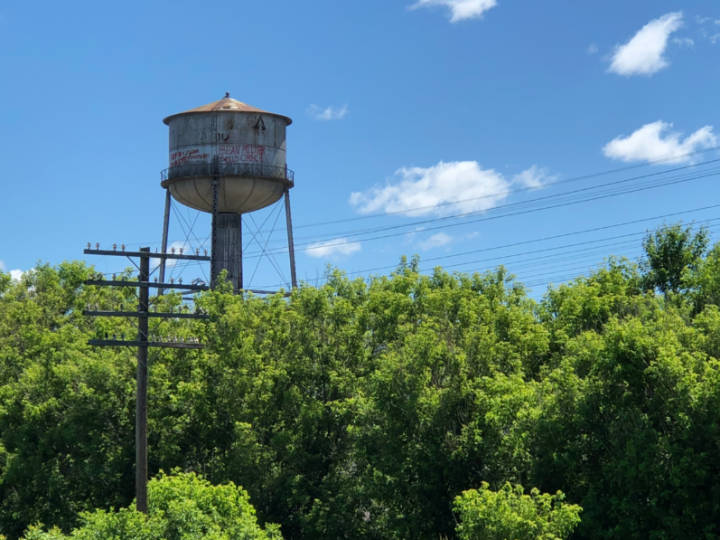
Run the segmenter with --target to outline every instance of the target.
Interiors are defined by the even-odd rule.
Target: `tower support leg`
[[[167,252],[169,222],[171,199],[170,189],[166,188],[165,204],[163,226],[161,252],[163,254]],[[159,280],[161,284],[165,282],[166,260],[164,257],[160,259]],[[162,295],[164,292],[163,288],[158,290],[158,295]]]
[[[287,231],[290,266],[292,289],[297,287],[296,269],[292,220],[290,207],[289,188],[285,187],[284,198],[286,218]]]

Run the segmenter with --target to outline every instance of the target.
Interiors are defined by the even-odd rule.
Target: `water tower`
[[[235,290],[243,290],[242,255],[242,214],[259,210],[285,198],[285,206],[292,287],[296,287],[296,277],[289,195],[289,189],[294,186],[294,174],[286,165],[286,128],[292,121],[289,117],[265,111],[233,99],[226,93],[225,97],[215,102],[166,117],[163,121],[169,128],[169,168],[163,171],[161,185],[167,190],[163,234],[163,253],[167,248],[167,237],[170,196],[183,205],[212,214],[211,259],[211,277],[213,284],[221,271],[226,270]],[[160,281],[164,280],[164,268],[161,267]]]

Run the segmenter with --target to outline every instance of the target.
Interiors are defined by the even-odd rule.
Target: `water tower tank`
[[[184,205],[206,212],[213,212],[213,179],[218,181],[217,212],[239,214],[251,212],[265,207],[279,200],[287,187],[293,187],[293,174],[286,166],[286,127],[293,121],[285,116],[264,111],[231,98],[228,93],[222,100],[169,116],[162,121],[169,126],[169,168],[164,172],[162,186],[168,188],[175,199]]]
[[[212,213],[211,279],[213,284],[224,269],[236,292],[243,289],[242,254],[242,215],[269,206],[284,196],[291,267],[291,280],[293,288],[296,283],[289,196],[289,189],[294,185],[294,175],[286,166],[286,128],[293,121],[285,116],[265,111],[233,99],[227,93],[223,99],[183,112],[169,116],[162,121],[169,126],[169,168],[162,172],[162,185],[180,203],[198,210]],[[166,201],[164,230],[167,231],[170,197]],[[167,246],[164,232],[163,249]]]

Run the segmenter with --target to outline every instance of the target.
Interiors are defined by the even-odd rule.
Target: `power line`
[[[485,259],[461,262],[443,266],[443,269],[452,268],[496,260],[502,260],[513,257],[517,257],[532,253],[543,253],[556,250],[569,248],[596,242],[606,242],[609,240],[642,236],[646,234],[646,230],[622,235],[594,240],[590,240],[582,243],[576,243],[535,250],[532,252],[517,253],[512,255],[500,257],[496,259]],[[567,256],[572,255],[574,262],[577,262],[576,254],[592,251],[597,251],[600,247],[615,248],[619,246],[637,244],[632,240],[627,240],[619,243],[615,242],[611,242],[602,246],[596,246],[592,248],[574,250],[559,254],[562,256]],[[548,255],[543,257],[534,257],[523,259],[515,262],[522,264],[537,266],[538,262],[545,259],[551,259],[552,263],[568,259],[556,259],[557,255]],[[704,221],[707,223],[720,221],[720,217]],[[433,267],[422,268],[420,272],[425,272],[433,269]],[[711,230],[718,230],[717,226],[709,228]],[[489,270],[498,266],[497,264],[492,267],[484,270]],[[512,268],[517,269],[517,265]],[[585,263],[592,265],[594,263]]]
[[[712,177],[720,173],[720,168],[697,169],[702,166],[719,162],[720,158],[667,170],[639,175],[593,186],[588,186],[563,192],[497,206],[487,211],[491,212],[512,208],[521,208],[515,211],[501,213],[453,223],[441,223],[450,220],[459,220],[466,217],[483,213],[483,211],[476,211],[422,220],[404,224],[337,233],[346,237],[359,237],[376,234],[367,238],[358,238],[363,241],[370,241],[399,236],[407,232],[401,229],[436,223],[442,224],[424,228],[423,232],[470,225],[487,221],[522,215],[589,202]],[[713,209],[720,205],[710,205],[705,207],[617,224],[555,235],[546,239],[558,238],[641,222],[671,217],[691,212]],[[431,258],[426,260],[444,260],[469,254],[498,249],[503,246],[497,246],[493,248],[483,248],[440,257]],[[631,169],[647,165],[639,165],[565,180],[551,184],[551,186],[619,171]],[[197,214],[192,225],[174,208],[178,220],[184,220],[186,240],[193,234],[196,241],[200,241],[192,232],[193,226],[197,219]],[[696,169],[693,174],[668,176],[674,172]],[[650,184],[640,182],[634,186],[625,184],[656,178],[660,179]],[[266,250],[266,254],[285,253],[287,248]],[[526,244],[545,240],[537,239],[513,243],[506,246]],[[537,207],[522,208],[546,201],[560,201]],[[390,268],[386,266],[350,273],[355,274]],[[175,271],[183,271],[192,263],[187,262],[184,266],[178,265]],[[345,242],[325,243],[325,248],[341,245]],[[318,240],[298,243],[297,246],[310,246]],[[259,257],[263,253],[249,253],[246,258]],[[354,217],[345,221],[355,221]]]
[[[423,206],[415,207],[400,211],[383,212],[348,218],[297,225],[298,229],[343,223],[389,216],[394,215],[406,215],[410,213],[425,210],[430,210],[446,206],[455,206],[462,203],[508,195],[523,192],[534,191],[538,188],[532,187],[523,187],[471,198],[461,199]],[[616,168],[603,171],[576,176],[546,184],[543,188],[550,188],[555,186],[604,176],[650,166],[676,162],[677,158],[668,158],[659,160],[650,161],[646,163]],[[720,161],[716,159],[679,167],[653,174],[662,174]],[[709,148],[677,156],[689,158],[695,155],[706,153],[720,149],[720,145]]]
[[[475,264],[501,261],[521,257],[525,258],[512,262],[516,264],[537,264],[537,261],[593,251],[603,248],[634,244],[636,240],[626,240],[619,243],[614,240],[636,238],[645,235],[648,231],[635,231],[630,233],[566,244],[488,258],[478,259],[443,265],[443,269],[454,268]],[[473,253],[486,252],[542,242],[583,234],[605,230],[629,225],[672,217],[697,211],[720,207],[720,205],[712,205],[712,206],[672,213],[598,227],[505,244],[466,252],[435,257],[423,260],[423,262],[443,260]],[[397,264],[347,272],[348,276],[398,268]],[[581,247],[581,248],[563,253],[547,255],[543,257],[533,257],[527,258],[527,255],[533,255],[564,250]],[[694,228],[720,221],[720,218],[711,218],[695,223]],[[428,266],[418,270],[422,272],[427,272],[436,268]],[[720,225],[710,226],[708,230],[718,230]],[[602,242],[606,244],[582,248],[589,244],[597,244]],[[270,288],[281,286],[276,284],[264,286]],[[576,262],[577,257],[573,257]]]
[[[547,236],[533,239],[520,241],[486,248],[480,248],[449,255],[435,257],[426,259],[427,261],[438,260],[478,253],[498,250],[546,241],[595,232],[646,222],[659,220],[695,212],[718,208],[720,208],[720,204],[712,205],[688,210],[675,212],[647,218],[643,218],[576,231]],[[362,271],[363,272],[390,268],[387,266],[384,267]],[[713,222],[720,218],[715,218],[706,221]],[[630,233],[634,235],[644,234],[642,233]],[[617,238],[625,236],[621,235]]]
[[[600,267],[603,263],[593,262],[586,262],[578,267],[577,264],[570,266],[566,264],[554,270],[548,271],[544,271],[531,274],[522,274],[520,283],[528,287],[532,287],[543,284],[548,284],[556,280],[552,279],[561,273],[562,281],[566,281],[580,277],[584,277],[586,273],[577,273],[581,271],[592,271],[593,267]],[[641,259],[643,252],[642,248],[638,247],[629,254],[625,254],[626,258],[634,257],[631,260]],[[527,261],[528,265],[537,266],[536,259]],[[566,256],[564,259],[561,259],[557,262],[564,262],[572,259]],[[718,230],[719,226],[714,226],[709,230]],[[625,245],[632,242],[627,241],[617,245]],[[541,278],[541,281],[528,281],[536,278]],[[517,266],[512,268],[513,274],[517,270]],[[569,252],[564,255],[571,255],[575,252]],[[577,258],[573,257],[574,262],[577,263]],[[541,263],[539,266],[549,266]],[[574,273],[566,274],[571,271]]]
[[[653,184],[640,187],[627,187],[617,191],[548,205],[495,215],[491,215],[469,220],[422,228],[423,232],[439,230],[523,215],[558,208],[635,193],[707,178],[720,174],[720,169],[716,169],[706,173],[667,179]],[[348,238],[354,238],[383,231],[383,234],[357,239],[363,241],[370,241],[400,236],[407,233],[404,229],[430,224],[450,219],[475,215],[482,212],[475,212],[471,213],[427,219],[406,224],[395,225],[357,231],[351,231],[333,234],[323,243],[323,237],[317,238],[312,241],[297,242],[295,247],[310,246],[322,242],[324,248],[344,245]],[[525,204],[548,198],[558,198],[569,193],[558,194],[529,201],[508,204],[497,207],[492,210]],[[287,248],[276,248],[268,252],[275,253],[284,253]],[[248,257],[258,256],[258,253],[249,253]],[[399,232],[385,232],[385,231],[399,231]]]
[[[464,217],[498,209],[521,205],[579,192],[591,190],[613,185],[670,174],[676,172],[700,167],[714,163],[720,162],[720,158],[690,164],[636,176],[607,183],[578,189],[555,195],[549,195],[533,199],[500,205],[487,209],[455,214],[431,219],[416,223],[405,225],[409,227],[428,222]],[[455,206],[461,203],[530,191],[536,191],[537,188],[524,187],[511,190],[507,190],[472,198],[461,199],[424,206],[414,207],[400,211],[386,212],[335,220],[295,225],[296,229],[305,228],[384,217],[395,215],[404,215],[423,210],[429,210],[446,206]],[[670,158],[641,164],[617,168],[573,177],[544,185],[543,190],[556,186],[627,171],[675,161],[678,158]],[[720,149],[720,145],[710,148],[685,154],[677,157],[688,157],[713,151]],[[388,227],[381,227],[366,230],[369,231],[384,230]],[[145,244],[155,244],[160,242],[154,241],[141,243]],[[196,237],[196,241],[204,243],[208,240],[202,241]],[[178,217],[185,219],[182,215]],[[345,235],[349,233],[338,233]]]
[[[579,200],[548,205],[538,208],[529,209],[493,216],[488,216],[458,223],[453,223],[424,228],[423,232],[439,230],[500,219],[508,217],[513,217],[537,212],[552,209],[570,206],[586,202],[590,202],[626,194],[649,190],[668,185],[667,183],[662,185],[646,186],[645,187],[632,189],[619,193],[599,195]],[[405,234],[404,232],[398,233],[397,232],[383,234],[360,239],[363,241],[371,241],[393,237]],[[717,171],[707,175],[700,175],[673,181],[672,184],[683,183],[689,181],[701,179],[717,175]],[[348,237],[357,236],[365,233],[344,234],[343,241],[323,243],[323,247],[331,247],[343,245]],[[303,243],[297,243],[296,246],[310,246],[315,242],[305,242]],[[275,252],[283,253],[282,248],[271,252]],[[256,254],[248,254],[248,257],[257,256]],[[388,227],[386,229],[392,229],[398,227]],[[710,208],[717,206],[713,204]]]
[[[422,262],[439,261],[475,254],[484,253],[571,237],[644,223],[672,218],[689,214],[720,208],[720,204],[714,204],[700,207],[600,226],[513,242],[434,257],[427,258]],[[445,268],[449,268],[499,260],[504,260],[530,254],[542,253],[575,247],[585,246],[589,244],[639,236],[645,234],[646,230],[624,234],[546,248],[492,258],[480,259],[445,265]],[[372,272],[394,269],[398,265],[385,265],[349,272],[348,275],[366,274]],[[698,222],[698,224],[717,222],[720,218],[713,218]],[[195,261],[187,261],[182,270],[193,264],[202,264]],[[282,284],[263,286],[263,288],[275,288],[286,285]],[[424,268],[424,272],[432,268]]]
[[[606,187],[617,186],[640,180],[652,178],[681,170],[688,169],[702,164],[696,164],[656,173],[650,173],[593,186],[589,186],[556,194],[551,194],[527,200],[499,205],[492,208],[414,221],[410,223],[335,233],[330,237],[353,237],[383,231],[411,228],[438,222],[469,217],[487,212],[528,205],[534,203],[567,197]],[[618,191],[595,196],[577,201],[569,201],[562,205],[568,205],[640,191],[662,187],[704,178],[720,173],[720,167],[696,175],[686,176],[676,176],[639,188],[625,188]],[[519,214],[515,212],[496,216],[489,216],[481,220],[499,219],[500,217]],[[546,206],[532,211],[538,211],[557,206]],[[720,159],[707,161],[703,164],[719,162]],[[462,223],[474,223],[479,220],[471,220]],[[314,237],[313,241],[319,241],[322,237]],[[297,245],[307,245],[307,243]]]

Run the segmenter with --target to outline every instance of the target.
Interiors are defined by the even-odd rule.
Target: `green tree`
[[[584,508],[582,523],[575,534],[582,538],[646,538],[717,537],[717,513],[720,489],[705,479],[717,476],[720,453],[711,443],[720,414],[713,406],[719,393],[716,387],[719,319],[715,306],[709,306],[692,320],[681,296],[678,302],[666,303],[652,295],[638,294],[631,289],[587,288],[597,279],[593,276],[564,287],[563,294],[552,294],[548,299],[556,316],[547,321],[552,325],[555,358],[542,379],[542,411],[532,429],[535,451],[532,484],[550,492],[560,488]],[[569,327],[566,321],[582,321],[581,306],[604,306],[611,299],[614,307],[600,324],[583,327]]]
[[[355,281],[333,270],[323,288],[301,287],[288,296],[233,295],[223,288],[200,295],[196,301],[212,316],[208,321],[152,320],[157,336],[199,336],[207,347],[200,351],[152,350],[150,356],[149,456],[151,477],[161,469],[195,471],[215,485],[234,483],[248,490],[260,523],[279,522],[286,538],[433,538],[456,535],[453,502],[461,492],[483,484],[535,486],[542,493],[562,492],[585,508],[575,538],[720,537],[720,484],[707,480],[720,477],[720,338],[720,312],[715,302],[715,257],[713,252],[683,274],[684,284],[670,302],[644,291],[636,265],[614,259],[587,277],[550,290],[538,306],[503,268],[483,274],[418,273],[414,260],[387,276]],[[43,264],[17,282],[0,273],[0,531],[15,540],[32,522],[59,526],[58,536],[78,527],[80,514],[98,508],[127,508],[95,518],[140,530],[155,526],[129,510],[133,494],[134,351],[88,347],[87,339],[101,333],[131,333],[131,321],[82,317],[86,304],[111,309],[134,300],[132,290],[82,286],[93,270],[75,262],[53,268]],[[152,299],[162,312],[183,302],[176,295]]]
[[[706,305],[711,304],[720,307],[720,243],[717,243],[710,251],[699,263],[689,276],[693,289],[691,295],[696,313],[699,313]]]
[[[580,522],[580,514],[582,510],[581,506],[564,503],[564,494],[559,491],[554,495],[542,494],[536,489],[532,489],[529,494],[525,494],[522,486],[506,483],[497,491],[489,490],[489,483],[483,482],[481,489],[465,491],[455,499],[454,508],[460,518],[456,529],[459,540],[559,540],[567,538]]]
[[[438,269],[430,276],[423,276],[409,268],[402,268],[389,278],[378,278],[371,283],[363,319],[367,321],[366,350],[370,353],[357,395],[352,401],[354,407],[348,452],[332,471],[339,491],[325,503],[324,515],[332,515],[331,502],[354,512],[335,524],[351,523],[356,537],[427,538],[453,534],[452,497],[486,479],[520,481],[532,455],[525,435],[535,409],[534,383],[524,380],[525,372],[534,374],[547,351],[547,334],[533,316],[534,304],[527,299],[524,291],[503,270],[481,275],[452,275]]]
[[[93,512],[86,512],[81,515],[82,525],[67,535],[63,535],[57,528],[45,533],[39,526],[31,527],[25,536],[25,540],[92,540],[101,538],[111,540],[156,540],[160,538],[170,540],[276,540],[282,538],[277,525],[266,525],[264,530],[257,522],[254,509],[250,503],[248,494],[241,488],[230,483],[216,487],[191,472],[170,475],[161,474],[148,482],[148,511],[147,515],[130,508],[123,508],[118,511],[97,510]]]
[[[676,293],[688,286],[688,273],[696,268],[707,247],[709,238],[706,228],[701,228],[697,233],[693,233],[692,228],[677,224],[670,226],[665,226],[646,236],[643,242],[646,260],[643,265],[645,286],[650,289],[658,289],[664,293],[672,292]]]
[[[133,358],[128,351],[91,349],[86,339],[100,332],[129,332],[128,324],[123,321],[93,321],[81,315],[87,304],[116,305],[126,301],[127,290],[101,292],[93,287],[83,287],[82,282],[95,273],[80,263],[63,263],[57,268],[39,265],[17,282],[10,284],[0,296],[0,528],[13,539],[30,523],[41,521],[67,527],[73,525],[78,512],[102,505],[119,505],[128,503],[132,490],[132,412],[134,408]]]

